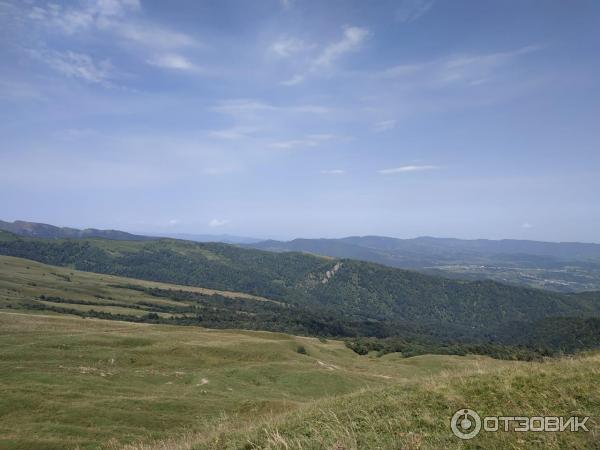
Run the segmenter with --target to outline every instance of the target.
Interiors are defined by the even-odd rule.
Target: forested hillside
[[[420,339],[429,342],[491,342],[532,346],[548,343],[554,348],[591,348],[600,340],[595,322],[582,321],[600,315],[600,296],[594,293],[568,295],[506,285],[491,281],[458,281],[347,259],[338,260],[299,253],[273,253],[214,243],[199,243],[167,239],[148,241],[74,240],[48,240],[24,238],[3,232],[0,241],[0,254],[22,257],[49,264],[71,267],[79,270],[252,294],[275,300],[281,304],[252,305],[232,304],[217,314],[204,314],[208,323],[253,328],[247,324],[254,321],[260,328],[328,335],[353,336],[397,337],[410,340]],[[238,315],[228,319],[229,311],[242,309],[253,315],[255,319],[242,321]],[[181,295],[156,291],[152,294],[182,300]],[[585,330],[583,339],[573,339],[573,330]],[[265,327],[265,323],[278,321],[279,325]],[[552,318],[570,318],[552,322],[544,322]],[[559,330],[554,338],[553,329]]]
[[[145,236],[133,234],[117,230],[104,230],[92,228],[82,229],[67,227],[58,227],[53,225],[41,223],[18,220],[13,222],[8,222],[0,220],[0,230],[10,232],[22,236],[54,239],[75,238],[101,238],[117,240],[147,240],[152,238]]]
[[[378,236],[357,236],[337,239],[296,239],[288,242],[270,240],[246,245],[249,247],[277,252],[297,251],[341,258],[350,258],[379,263],[393,267],[408,269],[460,279],[491,279],[506,283],[554,290],[560,292],[576,292],[600,289],[600,245],[591,243],[562,243],[519,240],[467,240],[444,238],[423,237],[412,239],[401,239]]]

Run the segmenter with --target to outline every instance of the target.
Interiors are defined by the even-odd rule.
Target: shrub
[[[305,347],[301,345],[297,347],[297,353],[305,355],[309,354],[308,353]]]

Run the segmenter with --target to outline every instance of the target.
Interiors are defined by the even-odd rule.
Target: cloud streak
[[[209,227],[214,228],[222,227],[228,224],[229,222],[228,220],[216,219],[216,218],[209,221],[208,224]]]
[[[376,123],[373,128],[375,132],[383,132],[395,128],[396,124],[396,120],[387,120]]]
[[[342,29],[343,33],[341,39],[323,46],[317,54],[307,61],[308,69],[303,73],[298,73],[290,78],[279,84],[286,86],[295,86],[300,84],[306,80],[309,75],[320,75],[324,73],[331,73],[336,63],[346,55],[358,51],[370,35],[370,31],[366,28],[355,26],[347,26]],[[311,48],[314,46],[309,46],[302,41],[295,39],[289,39],[276,42],[272,48],[277,53],[281,56],[288,56],[294,52],[303,51]]]
[[[299,139],[297,140],[281,141],[272,143],[270,146],[277,149],[292,149],[306,147],[314,147],[318,145],[317,141],[305,139]]]
[[[320,68],[329,67],[336,61],[346,54],[357,51],[370,34],[368,30],[364,28],[353,26],[344,27],[342,39],[326,46],[318,57],[313,61],[313,70],[317,70]]]
[[[401,167],[383,169],[378,171],[379,174],[386,175],[398,174],[414,172],[427,171],[439,169],[439,166],[431,165],[407,165],[405,166],[399,166]]]
[[[499,70],[513,63],[520,57],[539,51],[541,47],[534,45],[529,45],[508,51],[479,54],[470,54],[456,55],[418,63],[400,64],[373,74],[374,78],[384,80],[395,80],[407,83],[414,87],[415,85],[433,87],[441,87],[460,84],[467,85],[475,85],[488,82],[497,77]]]
[[[216,130],[209,132],[209,136],[213,138],[219,139],[230,140],[237,140],[244,139],[249,137],[253,134],[260,130],[258,127],[244,126],[238,126],[229,128],[226,129]]]
[[[49,66],[53,70],[71,78],[82,80],[86,82],[109,86],[110,80],[116,77],[115,71],[110,61],[106,60],[97,61],[89,55],[70,51],[65,52],[47,51],[31,51],[30,55]]]
[[[417,20],[422,16],[426,14],[432,8],[434,4],[434,0],[403,0],[397,10],[395,14],[396,20],[402,23],[408,23],[413,22]]]
[[[322,115],[331,113],[332,109],[324,106],[311,104],[289,105],[275,105],[255,99],[228,99],[220,102],[211,108],[211,110],[234,116],[247,115],[251,115],[259,113],[286,113],[313,114]]]
[[[300,39],[294,38],[283,38],[273,43],[270,48],[271,52],[280,57],[288,57],[296,53],[303,52],[313,47]]]
[[[91,33],[107,34],[137,57],[150,54],[144,60],[149,64],[166,68],[181,70],[190,70],[196,68],[186,57],[173,53],[172,50],[203,46],[200,42],[187,34],[165,28],[142,18],[142,10],[139,0],[91,0],[74,7],[66,7],[53,3],[49,3],[45,6],[33,6],[26,17],[33,22],[46,28],[51,32],[58,32],[68,35]]]
[[[172,53],[158,55],[148,60],[147,59],[147,63],[161,68],[182,71],[195,72],[199,72],[202,70],[198,67],[187,58],[181,55]]]

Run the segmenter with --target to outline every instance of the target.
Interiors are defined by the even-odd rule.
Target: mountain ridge
[[[22,237],[0,231],[0,254],[30,259],[44,263],[87,271],[147,280],[246,293],[272,299],[305,312],[310,325],[311,317],[318,317],[326,328],[328,321],[339,321],[344,334],[363,336],[424,336],[437,340],[456,340],[468,342],[498,342],[505,334],[505,328],[522,329],[535,320],[572,317],[578,320],[560,323],[575,329],[583,319],[600,316],[600,293],[564,294],[503,284],[489,280],[470,281],[454,280],[368,262],[346,259],[335,259],[295,252],[275,253],[219,243],[199,243],[168,239],[141,241],[123,241],[100,239],[59,240]]]
[[[44,223],[16,220],[12,222],[8,222],[0,220],[0,230],[7,231],[22,236],[56,239],[62,239],[69,238],[73,239],[90,238],[102,238],[116,240],[146,240],[153,239],[153,237],[134,234],[118,230],[89,228],[81,229],[69,227],[60,227]]]
[[[24,236],[54,239],[75,239],[98,238],[126,241],[135,240],[154,240],[164,237],[202,242],[222,242],[249,248],[278,252],[293,251],[338,258],[347,258],[378,263],[391,267],[414,270],[433,275],[456,279],[475,280],[490,279],[504,283],[553,290],[559,292],[580,292],[600,289],[600,244],[573,242],[553,242],[507,239],[498,240],[480,239],[470,240],[424,236],[410,239],[403,239],[372,235],[314,239],[300,238],[289,241],[265,240],[229,235],[201,235],[181,233],[159,233],[155,236],[129,233],[117,230],[79,229],[25,221],[5,222],[0,220],[0,229]]]
[[[575,292],[600,289],[600,244],[574,243],[556,243],[537,241],[504,239],[500,240],[464,240],[452,238],[441,238],[423,237],[411,239],[401,239],[378,236],[352,236],[338,239],[296,239],[289,241],[269,240],[244,246],[275,252],[297,251],[333,257],[358,259],[386,265],[392,267],[414,270],[459,279],[493,279],[501,282],[555,290],[561,292]]]

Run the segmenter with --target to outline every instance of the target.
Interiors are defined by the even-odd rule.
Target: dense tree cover
[[[104,300],[100,302],[65,299],[61,297],[41,295],[40,299],[65,306],[32,303],[29,308],[96,318],[160,324],[192,325],[223,329],[228,328],[275,331],[314,336],[345,337],[347,346],[359,354],[365,354],[375,351],[379,355],[395,352],[399,352],[406,357],[424,354],[446,354],[458,355],[475,354],[486,355],[501,359],[536,360],[541,358],[598,346],[600,342],[600,319],[552,318],[530,324],[525,328],[522,323],[515,323],[501,331],[495,342],[473,337],[462,341],[456,338],[456,334],[438,327],[436,333],[423,327],[419,328],[408,324],[376,322],[351,322],[336,314],[314,309],[310,311],[289,305],[203,294],[188,291],[145,288],[134,285],[124,285],[119,287],[139,290],[154,296],[182,302],[180,306],[147,302],[132,304]],[[143,310],[147,313],[139,316],[106,312],[92,309],[84,311],[70,307],[71,304],[106,307],[113,306]]]
[[[390,353],[401,353],[404,357],[408,357],[429,354],[456,355],[464,356],[469,354],[490,356],[497,359],[514,360],[538,360],[559,354],[561,350],[535,346],[524,346],[506,345],[491,343],[485,343],[437,342],[422,338],[411,340],[396,338],[381,339],[360,337],[346,340],[346,346],[359,354],[364,355],[374,351],[380,356]]]
[[[424,354],[451,354],[458,355],[475,354],[486,355],[499,359],[534,360],[546,357],[574,353],[578,351],[598,348],[600,344],[600,318],[553,317],[531,322],[516,322],[497,328],[494,338],[488,340],[474,336],[468,339],[458,340],[450,334],[436,337],[427,334],[413,335],[409,338],[395,337],[382,338],[360,337],[346,340],[346,345],[359,354],[366,354],[374,351],[381,355],[400,351],[406,357]]]
[[[446,346],[456,343],[539,346],[568,351],[599,345],[598,323],[591,318],[600,315],[600,295],[590,293],[569,295],[505,285],[490,281],[458,281],[352,260],[337,260],[299,253],[273,253],[216,243],[198,243],[168,239],[149,241],[72,240],[50,240],[23,238],[0,232],[0,254],[27,258],[49,264],[72,267],[76,269],[150,280],[249,293],[272,299],[278,302],[259,302],[182,292],[154,290],[152,295],[174,298],[188,303],[179,310],[149,308],[149,313],[186,313],[186,317],[168,319],[171,323],[194,324],[217,328],[260,329],[321,336],[395,338],[414,343],[423,337]],[[581,330],[582,336],[575,338],[571,331]],[[154,316],[142,320],[165,321]],[[190,312],[190,302],[196,307]],[[379,351],[392,345],[385,344]],[[546,320],[561,317],[568,319]]]
[[[373,262],[392,267],[421,271],[429,274],[459,279],[492,279],[522,286],[539,287],[559,292],[574,292],[600,289],[600,245],[583,243],[557,243],[515,240],[467,240],[425,237],[410,239],[400,239],[377,236],[357,236],[338,239],[297,239],[287,242],[270,240],[247,244],[246,247],[278,252],[297,251],[339,258],[347,258]]]
[[[600,317],[589,318],[569,317],[552,317],[527,323],[517,322],[506,326],[498,333],[497,341],[504,343],[517,343],[524,346],[532,347],[542,343],[548,348],[568,353],[583,349],[592,349],[600,346]]]

